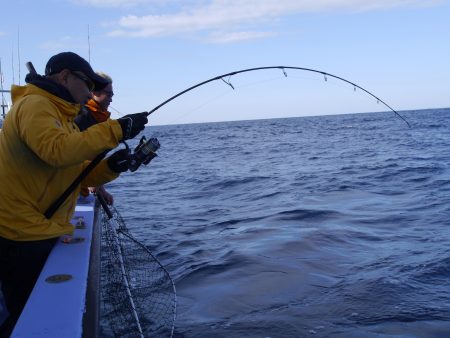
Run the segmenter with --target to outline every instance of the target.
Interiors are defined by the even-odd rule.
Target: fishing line
[[[191,109],[187,111],[183,114],[177,117],[176,117],[172,120],[168,121],[168,124],[171,124],[180,120],[190,115],[208,104],[217,100],[222,97],[232,94],[233,92],[230,91],[226,89],[221,92],[217,95],[214,96],[200,104]],[[262,83],[273,82],[271,81],[282,79],[281,77],[270,77],[270,78],[258,81],[251,82],[241,85],[233,85],[233,89],[240,89],[254,86]],[[224,81],[228,86],[229,84],[230,83]]]
[[[231,77],[234,75],[255,71],[273,69],[278,69],[282,71],[284,76],[288,77],[287,69],[304,71],[322,74],[324,81],[328,81],[328,77],[337,79],[353,86],[354,90],[358,89],[366,93],[376,99],[378,103],[381,103],[398,116],[402,120],[406,123],[409,128],[411,128],[411,126],[407,120],[395,110],[381,99],[369,91],[353,82],[339,76],[334,75],[323,71],[307,68],[302,67],[286,66],[266,66],[262,67],[258,67],[245,69],[231,72],[216,76],[196,84],[174,95],[152,109],[148,113],[149,116],[151,114],[176,98],[194,89],[213,81],[220,80],[229,86],[234,90],[235,89],[231,81]]]
[[[112,106],[110,104],[109,107],[110,108],[115,111],[115,112],[119,114],[119,117],[123,117],[125,115],[119,111]]]
[[[257,81],[250,82],[239,86],[235,86],[235,88],[239,89],[240,88],[245,88],[255,86],[259,84],[270,82],[277,80],[285,79],[284,78],[284,76],[278,76],[276,77],[272,77],[265,79]]]
[[[168,124],[172,124],[184,118],[185,118],[195,112],[201,108],[214,101],[215,101],[220,98],[230,94],[230,91],[226,90],[227,91],[224,90],[219,94],[213,97],[199,105],[189,110],[188,110],[183,114],[177,117],[170,121],[168,121]]]
[[[239,85],[233,84],[234,91],[231,91],[227,88],[217,95],[214,96],[189,110],[185,110],[185,112],[171,120],[168,120],[166,124],[172,124],[179,121],[197,111],[208,104],[228,95],[235,94],[233,93],[238,92],[239,89],[243,90],[241,94],[246,94],[245,89],[251,88],[256,86],[270,82],[277,82],[284,81],[285,75],[281,75],[279,76],[274,76],[266,78],[256,81],[247,82]],[[306,80],[312,80],[319,84],[325,81],[321,78],[319,78],[310,76],[290,76],[290,78]],[[331,84],[331,85],[349,90],[349,87],[334,81],[326,81]],[[229,80],[223,82],[229,86]]]

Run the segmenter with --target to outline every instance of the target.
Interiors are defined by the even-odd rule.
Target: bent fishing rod
[[[194,89],[206,84],[217,80],[221,80],[228,85],[234,90],[235,88],[229,80],[225,80],[224,78],[243,73],[262,70],[273,69],[280,69],[283,73],[286,78],[287,75],[286,69],[306,71],[321,74],[324,76],[326,82],[328,77],[334,78],[349,84],[353,86],[356,91],[356,87],[357,88],[368,94],[377,100],[377,103],[380,102],[407,124],[408,127],[411,128],[411,126],[407,120],[395,110],[390,106],[378,97],[369,91],[362,87],[350,81],[338,76],[322,71],[309,68],[289,66],[265,66],[261,67],[257,67],[251,68],[235,71],[220,75],[214,77],[196,84],[184,90],[183,90],[169,98],[149,111],[147,115],[148,116],[176,98]]]
[[[273,69],[280,69],[286,78],[287,76],[286,69],[306,71],[321,74],[324,76],[326,82],[328,77],[334,78],[349,84],[353,86],[356,91],[356,87],[371,96],[380,102],[407,124],[410,129],[411,126],[407,120],[395,110],[374,94],[362,87],[344,78],[322,71],[309,68],[289,66],[265,66],[263,67],[256,67],[230,72],[225,74],[219,75],[196,84],[186,89],[179,92],[161,103],[149,111],[146,116],[148,116],[178,97],[194,89],[206,84],[217,80],[221,80],[228,85],[234,90],[235,88],[229,80],[225,80],[226,77],[230,78],[234,75],[255,71]],[[46,218],[50,218],[62,204],[72,192],[88,174],[105,157],[108,151],[105,151],[96,157],[72,183],[60,197],[49,207],[45,213]],[[31,74],[36,74],[36,72],[30,61],[28,62],[27,67]]]

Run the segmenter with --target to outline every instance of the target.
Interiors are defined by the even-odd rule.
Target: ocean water
[[[114,195],[116,207],[121,213],[133,235],[148,246],[169,271],[175,281],[178,295],[178,314],[174,337],[450,337],[450,108],[402,112],[412,126],[411,130],[392,113],[377,113],[150,127],[144,133],[149,137],[158,137],[161,144],[160,156],[134,173],[127,173],[107,186]]]

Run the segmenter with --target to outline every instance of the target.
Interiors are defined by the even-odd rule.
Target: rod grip
[[[31,61],[27,61],[29,62],[26,62],[26,66],[30,74],[35,75],[37,75],[37,73]]]

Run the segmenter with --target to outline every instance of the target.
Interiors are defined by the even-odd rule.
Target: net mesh
[[[153,255],[148,248],[133,237],[129,232],[121,216],[115,208],[111,207],[113,217],[109,220],[104,211],[102,217],[101,276],[100,280],[101,286],[101,331],[103,337],[173,337],[174,325],[176,315],[176,293],[175,286],[168,272]]]

